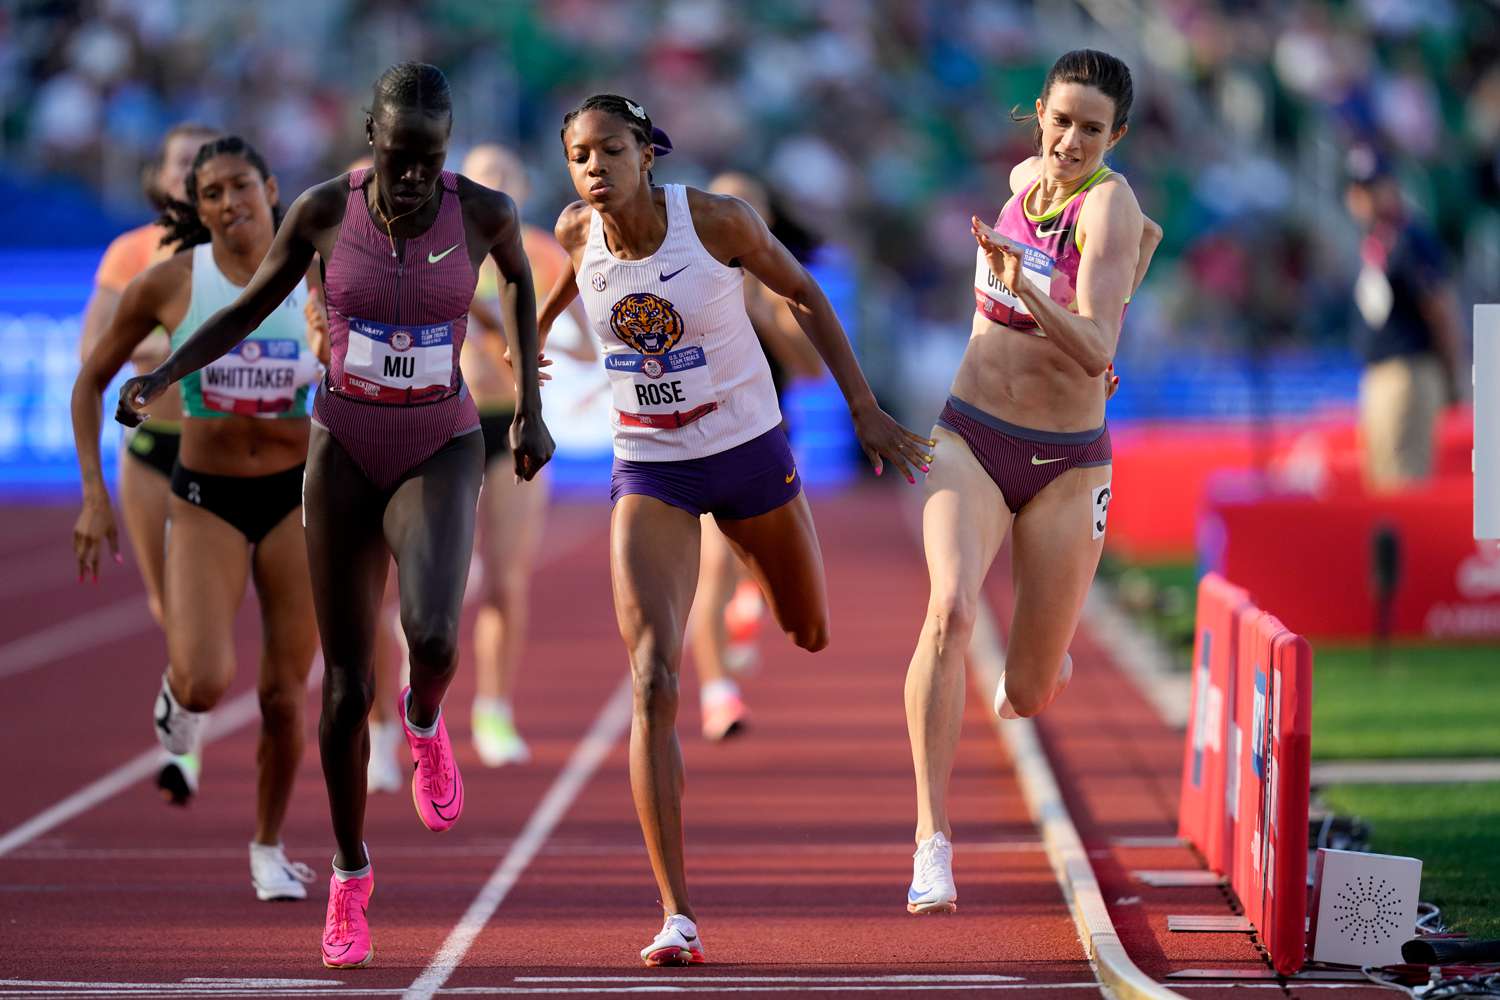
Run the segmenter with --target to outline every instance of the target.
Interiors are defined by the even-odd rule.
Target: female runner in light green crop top
[[[234,622],[248,580],[253,576],[261,610],[263,639],[258,686],[262,723],[258,763],[256,831],[250,846],[252,884],[260,899],[305,898],[312,871],[286,859],[279,837],[303,747],[305,685],[318,640],[301,521],[301,481],[309,434],[307,395],[320,370],[302,310],[308,291],[301,287],[232,353],[183,381],[184,422],[181,455],[173,472],[168,521],[165,592],[169,662],[155,705],[155,730],[170,756],[157,780],[167,798],[180,804],[196,793],[202,725],[232,683],[236,667]],[[279,211],[276,181],[257,152],[240,138],[231,135],[202,145],[187,180],[188,202],[169,207],[164,223],[182,251],[142,273],[127,287],[110,328],[84,363],[72,394],[73,421],[85,499],[73,536],[81,574],[97,568],[103,539],[115,548],[115,520],[98,461],[102,392],[140,341],[159,324],[171,331],[174,348],[241,291],[270,247]]]

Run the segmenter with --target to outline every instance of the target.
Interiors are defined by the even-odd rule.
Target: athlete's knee
[[[637,713],[646,715],[655,720],[671,722],[675,717],[679,696],[677,672],[673,668],[673,660],[656,650],[641,650],[632,660],[632,669],[634,704]]]
[[[1005,677],[1005,689],[1006,697],[1015,713],[1024,718],[1034,717],[1044,709],[1050,700],[1051,692],[1042,685],[1022,679],[1028,675],[1024,672],[1019,672],[1008,668]]]
[[[522,609],[527,595],[527,576],[525,572],[508,568],[502,572],[495,574],[495,578],[487,582],[485,597],[486,605],[496,611],[507,621]]]
[[[403,628],[412,662],[430,670],[446,672],[456,667],[458,655],[458,633],[457,622],[435,617],[419,620],[403,621]]]
[[[198,671],[183,678],[174,677],[172,682],[173,694],[184,709],[194,712],[203,712],[211,710],[221,701],[229,686],[231,675],[230,670],[212,670],[208,671]]]
[[[305,693],[303,688],[294,682],[278,680],[270,682],[263,682],[258,686],[257,695],[264,728],[278,730],[300,730],[303,704]]]
[[[365,671],[329,667],[325,672],[323,683],[323,709],[321,723],[324,727],[331,725],[341,730],[356,729],[364,724],[373,703],[375,693],[373,675]]]
[[[955,590],[933,593],[928,610],[928,627],[935,639],[940,653],[952,649],[966,650],[974,630],[978,611],[978,600],[972,595]]]

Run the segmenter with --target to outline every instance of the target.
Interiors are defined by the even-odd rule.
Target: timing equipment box
[[[1357,966],[1385,966],[1402,963],[1401,945],[1415,933],[1422,862],[1416,858],[1353,852],[1322,848],[1316,855],[1309,957],[1318,962]]]

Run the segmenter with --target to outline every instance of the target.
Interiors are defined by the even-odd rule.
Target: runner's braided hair
[[[451,122],[453,111],[451,89],[445,76],[439,68],[430,64],[409,61],[394,65],[383,72],[373,85],[372,117],[383,109],[396,111],[417,110],[434,117],[446,117]]]
[[[230,135],[211,140],[200,147],[185,180],[188,202],[167,199],[158,223],[167,231],[162,246],[176,244],[178,251],[211,242],[211,232],[202,222],[198,213],[197,170],[217,155],[229,155],[241,157],[252,165],[264,181],[270,179],[271,173],[264,159],[254,147],[240,136]],[[272,204],[273,229],[279,225],[284,214],[279,201]]]
[[[651,148],[657,157],[667,155],[673,148],[670,139],[662,129],[654,127],[643,106],[624,97],[612,94],[597,94],[589,97],[564,116],[560,135],[565,143],[566,130],[578,116],[585,112],[595,110],[610,114],[624,122],[642,148]]]

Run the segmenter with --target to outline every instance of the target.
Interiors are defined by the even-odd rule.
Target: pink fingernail
[[[924,473],[928,473],[930,471],[929,466],[923,464],[920,468]]]
[[[879,467],[875,468],[875,474],[880,477],[883,473],[883,468]]]
[[[124,560],[122,555],[117,552],[114,556],[114,561],[119,565],[123,565]]]

